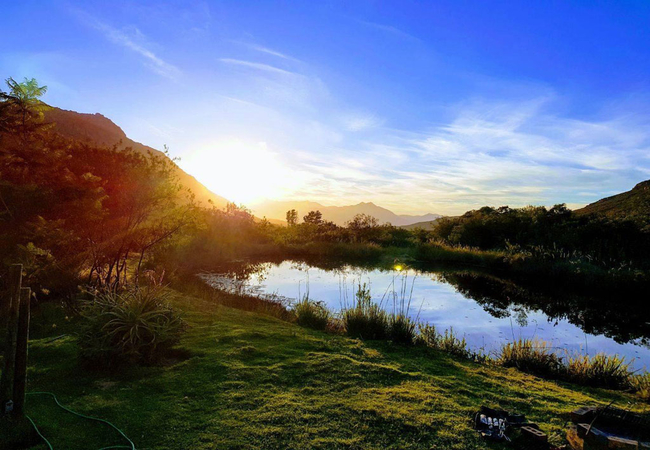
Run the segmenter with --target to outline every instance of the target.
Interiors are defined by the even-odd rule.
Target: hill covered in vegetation
[[[163,152],[130,139],[119,126],[106,117],[98,113],[93,114],[81,113],[53,107],[45,111],[45,122],[53,123],[53,131],[62,136],[75,141],[95,146],[110,147],[116,146],[119,151],[129,148],[138,153],[146,155],[150,152],[158,156],[166,156]],[[175,165],[174,171],[180,184],[194,193],[196,202],[207,204],[209,200],[217,207],[222,208],[226,206],[228,200],[212,192],[192,176],[183,171],[180,167]]]
[[[579,215],[593,214],[602,215],[612,218],[631,220],[637,223],[646,231],[650,231],[650,179],[637,184],[632,190],[606,198],[600,200],[575,211]]]

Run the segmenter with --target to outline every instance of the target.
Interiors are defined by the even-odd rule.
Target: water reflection
[[[429,322],[443,328],[452,327],[465,336],[470,344],[476,348],[496,349],[504,340],[538,337],[568,351],[593,354],[599,351],[622,354],[636,359],[635,366],[640,368],[650,364],[650,323],[640,299],[628,298],[622,291],[617,299],[605,300],[540,290],[524,286],[503,278],[473,270],[448,269],[443,267],[427,270],[423,267],[394,270],[394,263],[378,267],[363,267],[327,262],[284,261],[280,262],[249,263],[241,262],[217,268],[201,277],[215,287],[253,295],[266,296],[288,302],[309,292],[310,297],[322,301],[332,310],[341,310],[351,303],[356,283],[367,282],[372,286],[373,298],[389,309],[401,298],[412,302],[410,315],[424,322]],[[621,307],[622,299],[627,303]]]

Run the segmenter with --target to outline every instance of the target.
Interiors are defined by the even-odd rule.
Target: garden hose
[[[115,445],[102,448],[98,450],[127,449],[136,450],[135,444],[129,439],[123,431],[113,424],[106,420],[85,415],[74,411],[62,405],[58,400],[55,394],[48,392],[28,392],[27,395],[44,395],[51,396],[59,407],[67,412],[82,418],[89,420],[97,421],[108,425],[114,429],[123,437],[127,440],[130,445]],[[51,444],[42,434],[32,419],[28,416],[26,416],[31,423],[37,433],[46,444],[50,450],[54,450],[54,448]]]

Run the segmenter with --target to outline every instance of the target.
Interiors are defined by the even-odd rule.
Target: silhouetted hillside
[[[650,231],[650,179],[637,184],[632,190],[599,200],[582,208],[575,211],[578,214],[599,214],[618,219],[629,219],[639,223],[644,230]]]
[[[55,131],[66,137],[91,144],[110,147],[117,145],[119,149],[130,147],[135,151],[145,153],[149,151],[158,154],[162,154],[162,152],[140,143],[134,141],[127,137],[123,130],[109,119],[99,113],[91,114],[74,112],[54,107],[45,113],[46,121],[55,123]],[[185,187],[190,189],[195,194],[197,201],[206,204],[211,199],[216,207],[222,208],[227,204],[228,200],[210,191],[192,176],[177,167],[179,180]]]

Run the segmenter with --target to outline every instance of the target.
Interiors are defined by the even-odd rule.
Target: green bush
[[[369,287],[364,283],[363,285],[359,284],[358,288],[355,294],[355,303],[354,307],[347,309],[343,312],[343,322],[348,335],[361,338],[378,340],[387,338],[389,334],[389,318],[387,313],[376,303],[372,301]]]
[[[178,343],[186,325],[176,311],[168,305],[165,293],[158,289],[141,289],[133,288],[119,292],[100,292],[95,294],[92,299],[83,304],[81,314],[83,318],[79,338],[80,355],[83,359],[104,365],[110,365],[120,362],[152,362]]]
[[[296,316],[297,323],[302,326],[319,330],[326,330],[331,319],[331,313],[325,306],[323,302],[311,300],[306,294],[302,299],[294,305],[293,310]]]

